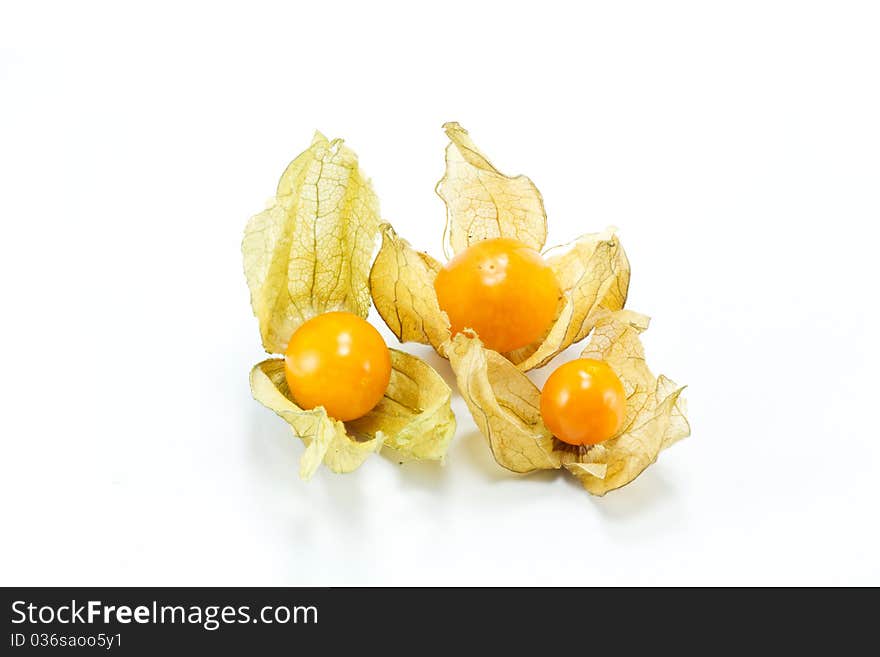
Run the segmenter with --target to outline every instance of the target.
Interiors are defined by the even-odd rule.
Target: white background
[[[875,2],[486,3],[471,1],[403,4],[318,2],[265,5],[5,2],[0,10],[0,296],[2,584],[320,584],[880,584],[878,380],[877,229],[880,211],[880,17]],[[308,145],[314,128],[346,139],[375,183],[385,216],[415,245],[440,257],[444,207],[432,188],[443,172],[443,121],[459,120],[503,172],[529,174],[545,195],[552,244],[616,224],[634,267],[629,306],[654,317],[646,342],[651,367],[687,385],[693,436],[674,447],[633,484],[604,498],[592,498],[561,472],[514,478],[496,466],[458,396],[459,430],[444,467],[373,458],[351,476],[321,472],[307,485],[296,477],[302,446],[277,417],[249,398],[248,369],[263,357],[241,270],[239,240],[247,218],[262,209],[287,161]],[[450,379],[448,366],[425,348],[413,347]]]

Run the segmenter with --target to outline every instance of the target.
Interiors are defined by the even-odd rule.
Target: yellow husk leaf
[[[451,399],[451,389],[434,369],[418,358],[404,352],[391,349],[392,371],[390,382],[384,397],[372,411],[363,417],[347,423],[348,430],[355,436],[366,437],[382,434],[385,438],[383,446],[396,450],[400,456],[409,459],[443,460],[456,428],[456,421],[450,405]]]
[[[323,407],[305,411],[293,402],[285,376],[283,359],[268,359],[252,368],[250,379],[253,397],[290,424],[294,434],[307,445],[300,464],[300,478],[309,480],[323,461],[333,472],[346,473],[357,469],[370,454],[379,450],[384,439],[383,435],[375,435],[365,440],[358,440],[348,435],[344,423],[329,417]]]
[[[600,308],[613,311],[623,308],[627,296],[630,274],[629,262],[619,240],[611,228],[601,233],[584,235],[570,245],[560,248],[561,253],[548,255],[547,262],[554,272],[563,294],[560,311],[545,336],[533,344],[505,355],[522,370],[527,371],[544,365],[571,345],[584,339],[593,328],[593,319]]]
[[[306,411],[295,404],[285,378],[283,359],[269,359],[258,364],[251,372],[251,388],[254,398],[290,424],[294,434],[307,445],[301,461],[300,476],[308,481],[322,462],[335,473],[346,473],[355,470],[372,454],[385,445],[396,450],[405,457],[442,460],[455,431],[455,420],[450,407],[451,391],[440,376],[429,366],[414,356],[391,349],[392,375],[384,397],[374,409],[361,418],[345,423],[330,418],[322,407]]]
[[[434,282],[441,265],[429,255],[415,251],[405,240],[398,237],[390,225],[382,224],[382,242],[370,273],[370,283],[373,302],[381,317],[402,343],[411,341],[431,345],[442,354],[443,345],[450,337],[449,321],[446,315],[439,307]]]
[[[523,472],[564,467],[578,478],[591,494],[600,495],[629,483],[657,458],[659,452],[690,433],[680,387],[665,377],[655,378],[646,365],[639,335],[648,325],[648,317],[628,311],[613,312],[600,310],[595,320],[595,329],[582,356],[604,359],[620,377],[627,393],[627,412],[623,427],[615,438],[589,448],[571,447],[554,438],[544,424],[540,414],[540,391],[519,369],[502,356],[484,348],[475,336],[459,335],[453,339],[449,351],[451,364],[456,374],[461,392],[479,428],[489,441],[493,454],[500,465],[516,472]]]
[[[247,225],[242,245],[245,273],[250,290],[252,307],[258,320],[264,349],[270,353],[283,353],[290,335],[305,321],[323,312],[345,310],[366,317],[369,311],[370,297],[367,276],[380,222],[378,200],[369,183],[358,167],[357,156],[338,139],[330,141],[317,132],[311,146],[290,163],[279,181],[274,202],[263,212],[253,217]]]
[[[541,194],[529,178],[522,176],[510,177],[500,173],[478,149],[464,129],[456,121],[443,125],[450,142],[446,150],[446,172],[435,189],[447,206],[447,223],[443,247],[455,254],[474,243],[488,238],[505,237],[516,239],[539,251],[543,248],[547,233],[546,215]]]
[[[582,469],[566,464],[590,493],[600,495],[629,483],[657,459],[660,451],[690,434],[690,428],[685,415],[686,409],[682,393],[684,389],[664,376],[654,377],[645,362],[644,351],[639,335],[648,328],[649,318],[631,311],[604,314],[598,321],[588,344],[582,353],[581,357],[604,359],[621,378],[627,393],[627,412],[623,427],[619,435],[601,444],[605,449],[601,459],[607,470],[602,478]]]
[[[459,390],[469,409],[477,426],[487,439],[495,459],[501,466],[518,473],[532,472],[539,469],[558,468],[561,464],[552,451],[553,438],[540,417],[540,392],[526,376],[505,358],[496,352],[484,348],[476,336],[460,333],[453,338],[448,354],[457,378]]]

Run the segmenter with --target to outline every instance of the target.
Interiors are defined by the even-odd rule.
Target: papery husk
[[[244,269],[251,295],[252,308],[258,320],[264,349],[269,353],[283,353],[291,335],[304,322],[320,313],[343,310],[366,318],[370,305],[368,273],[379,230],[379,203],[369,181],[359,168],[357,156],[339,138],[329,142],[321,133],[316,133],[311,146],[287,166],[278,184],[275,198],[268,208],[248,221],[242,245]]]
[[[571,446],[553,437],[543,422],[540,411],[540,391],[524,373],[502,356],[484,347],[475,335],[460,334],[453,338],[449,351],[451,363],[458,380],[459,388],[478,427],[486,438],[499,465],[515,472],[525,473],[563,467],[576,476],[590,493],[599,496],[629,483],[657,459],[660,452],[690,433],[681,387],[665,377],[655,377],[645,363],[644,352],[639,336],[648,326],[648,317],[629,311],[612,312],[601,308],[592,319],[594,329],[582,357],[604,359],[620,378],[627,395],[626,415],[621,430],[610,439],[592,447]]]
[[[449,258],[477,242],[488,238],[505,237],[515,239],[538,251],[542,250],[546,241],[547,223],[542,196],[532,181],[526,176],[508,176],[498,171],[478,149],[465,129],[455,122],[448,122],[443,127],[450,141],[446,149],[446,172],[436,187],[437,194],[443,199],[447,207],[447,223],[444,240],[444,248]]]
[[[294,434],[307,445],[301,461],[300,476],[305,480],[310,479],[322,462],[333,472],[347,473],[357,469],[369,456],[384,446],[397,451],[404,459],[443,460],[455,430],[455,419],[450,406],[451,390],[437,373],[423,361],[407,353],[391,349],[392,374],[385,395],[373,409],[363,417],[343,423],[328,416],[323,407],[306,410],[296,404],[286,381],[283,358],[267,359],[253,368],[250,379],[252,393],[255,399],[276,413],[290,425]]]

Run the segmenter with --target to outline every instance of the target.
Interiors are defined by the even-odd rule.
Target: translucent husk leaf
[[[542,421],[540,413],[540,392],[527,376],[503,356],[484,348],[476,336],[458,335],[452,340],[449,355],[463,396],[477,425],[488,440],[494,456],[501,466],[517,472],[564,467],[578,478],[590,493],[600,495],[629,483],[657,458],[659,452],[690,433],[680,387],[664,376],[656,378],[647,367],[639,334],[648,327],[648,318],[633,312],[599,310],[590,341],[583,353],[584,357],[604,359],[621,378],[627,394],[627,411],[623,426],[617,436],[598,445],[587,448],[570,446],[553,437]]]
[[[290,335],[305,321],[320,313],[342,309],[366,317],[370,302],[368,273],[379,226],[379,204],[369,182],[359,169],[356,155],[338,139],[330,141],[317,132],[310,147],[289,164],[278,184],[275,199],[266,210],[252,218],[247,225],[242,245],[245,273],[250,290],[252,307],[259,323],[263,346],[268,353],[283,353]]]
[[[442,459],[454,434],[455,420],[450,407],[451,391],[440,376],[428,365],[414,356],[391,349],[392,375],[385,396],[370,413],[356,420],[345,423],[330,418],[322,407],[306,411],[295,404],[285,378],[283,359],[267,359],[253,368],[250,379],[253,397],[291,425],[294,434],[307,445],[300,466],[300,476],[308,481],[322,462],[333,472],[346,473],[357,469],[369,455],[380,450],[383,445],[393,448],[405,457],[424,459]]]
[[[605,476],[599,477],[577,466],[566,464],[567,468],[575,474],[590,493],[600,495],[629,483],[657,459],[660,451],[691,434],[686,415],[685,401],[681,396],[684,389],[665,376],[655,377],[645,363],[644,350],[639,336],[648,326],[649,318],[631,311],[620,311],[616,313],[606,313],[597,323],[588,345],[582,353],[582,357],[604,359],[620,377],[627,392],[627,413],[623,428],[618,435],[602,444],[603,452],[592,456],[587,460],[593,461],[600,457],[606,468]]]
[[[584,235],[570,245],[551,250],[547,258],[548,265],[553,269],[563,293],[559,312],[545,335],[533,344],[505,355],[524,372],[544,365],[571,345],[584,339],[593,328],[593,319],[600,308],[614,311],[623,308],[627,296],[630,274],[629,262],[619,240],[611,228],[601,233]]]
[[[547,233],[546,217],[541,194],[529,178],[523,176],[509,177],[499,172],[479,150],[464,129],[458,123],[450,122],[443,126],[450,142],[446,150],[446,172],[435,189],[447,206],[447,223],[444,244],[448,256],[459,252],[474,243],[488,238],[505,237],[516,239],[539,251],[543,248]]]
[[[384,446],[396,450],[403,458],[412,459],[442,460],[455,433],[456,423],[451,407],[451,390],[440,375],[426,363],[418,358],[404,352],[392,349],[392,376],[385,396],[367,416],[346,423],[351,434],[360,437],[380,435],[385,437]]]
[[[374,305],[384,321],[401,342],[415,342],[431,345],[441,353],[444,344],[450,337],[449,321],[445,313],[440,309],[434,286],[434,281],[441,265],[427,254],[415,251],[407,242],[399,237],[389,224],[381,226],[382,242],[370,273],[370,283]]]
[[[293,402],[285,377],[284,359],[268,359],[252,368],[250,379],[253,397],[290,424],[294,434],[307,445],[300,463],[300,478],[309,480],[323,461],[333,472],[346,473],[355,470],[365,461],[368,456],[381,448],[385,436],[377,434],[361,440],[347,434],[345,425],[340,421],[330,418],[322,407],[306,411]]]
[[[487,439],[495,459],[502,466],[519,474],[541,469],[558,468],[561,464],[552,451],[553,438],[541,419],[540,408],[540,392],[526,376],[505,358],[496,352],[486,349],[476,336],[460,333],[452,339],[448,354],[457,378],[459,389],[479,429]]]
[[[681,395],[683,387],[678,386],[674,381],[661,374],[658,378],[656,392],[657,398],[664,399],[674,397],[676,401],[670,413],[669,425],[663,437],[662,444],[662,449],[666,449],[680,440],[690,435],[690,426],[686,416],[687,412],[687,406],[686,399]]]

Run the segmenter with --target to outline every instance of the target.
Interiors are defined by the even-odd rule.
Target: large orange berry
[[[496,238],[477,242],[451,259],[436,276],[435,285],[439,304],[449,317],[453,334],[469,328],[475,331],[485,346],[499,352],[508,352],[530,344],[543,336],[555,317],[561,293],[554,273],[538,252],[516,240],[505,238]]]
[[[312,318],[300,326],[290,339],[285,356],[285,372],[287,382],[294,400],[301,407],[308,410],[322,405],[330,417],[344,421],[355,419],[366,414],[381,400],[389,384],[391,369],[390,352],[378,331],[361,317],[347,312],[329,312]]]

